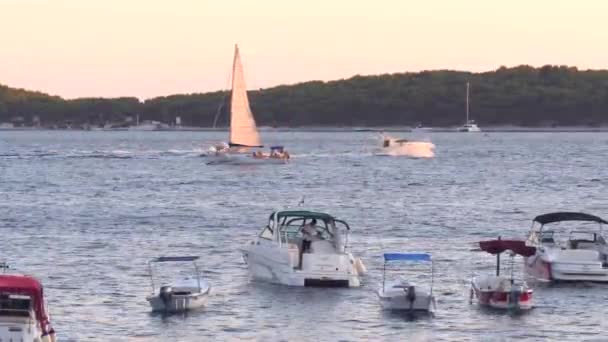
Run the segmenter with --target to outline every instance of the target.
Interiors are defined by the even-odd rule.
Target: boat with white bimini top
[[[348,236],[350,229],[349,224],[326,213],[301,210],[274,211],[270,216],[268,225],[264,227],[257,237],[242,248],[243,258],[247,265],[252,278],[265,281],[292,286],[353,287],[358,287],[361,283],[360,277],[367,272],[362,260],[353,256],[348,250]]]
[[[475,297],[479,305],[489,307],[496,309],[517,310],[527,310],[532,308],[533,304],[532,298],[533,291],[524,280],[516,280],[514,274],[513,259],[517,254],[526,257],[535,254],[535,248],[526,246],[525,241],[515,240],[502,240],[499,236],[499,239],[479,242],[480,249],[496,256],[496,274],[476,277],[471,281],[471,289],[470,298],[471,304]],[[506,251],[511,251],[511,268],[510,277],[501,276],[500,258],[501,254]]]
[[[422,253],[385,253],[384,257],[383,280],[381,288],[377,292],[380,302],[383,308],[389,310],[399,310],[433,312],[436,310],[436,301],[433,294],[434,272],[433,262],[430,254]],[[430,265],[430,285],[420,286],[413,283],[404,278],[390,281],[386,281],[386,274],[387,264],[394,261],[411,262],[428,262]]]
[[[154,311],[160,311],[169,313],[182,312],[203,307],[206,303],[210,292],[210,287],[208,283],[201,278],[196,261],[200,258],[197,256],[174,256],[172,257],[161,257],[154,259],[149,262],[149,270],[152,287],[152,294],[146,298]],[[192,262],[196,276],[182,279],[171,284],[162,284],[157,290],[155,284],[153,270],[153,263],[165,263],[168,262]]]
[[[527,274],[541,281],[552,282],[568,281],[608,282],[608,246],[603,233],[603,225],[608,222],[598,216],[577,212],[556,212],[537,216],[533,221],[531,230],[528,237],[527,244],[536,247],[536,253],[525,260],[525,269]],[[547,229],[546,224],[556,228],[560,222],[579,222],[579,226],[566,232],[562,230],[560,235],[553,229]],[[590,224],[595,228],[588,228]]]
[[[210,147],[208,153],[202,155],[209,158],[208,164],[282,164],[287,162],[290,158],[289,153],[281,146],[276,147],[271,149],[270,153],[265,153],[260,150],[252,151],[254,149],[263,147],[253,114],[250,107],[247,92],[243,68],[240,57],[238,46],[235,46],[232,74],[232,83],[230,105],[230,135],[228,144],[223,143]]]
[[[469,117],[469,111],[470,103],[469,98],[470,88],[470,84],[468,81],[466,84],[466,117],[464,125],[458,128],[459,133],[460,132],[481,132],[481,130],[478,126],[474,120],[470,120]]]
[[[48,309],[43,294],[43,288],[41,283],[36,279],[29,276],[17,274],[0,274],[0,341],[21,341],[52,342],[56,342],[56,335],[54,330],[50,323],[50,318],[48,314]],[[0,268],[9,268],[4,264],[0,264]]]

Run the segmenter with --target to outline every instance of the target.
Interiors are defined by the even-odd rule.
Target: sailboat
[[[474,120],[470,120],[469,117],[469,101],[470,85],[468,81],[466,84],[466,120],[464,125],[458,128],[459,133],[460,132],[481,132],[481,130],[475,122]]]
[[[235,45],[235,49],[232,72],[232,81],[230,107],[230,132],[228,144],[224,143],[220,145],[211,147],[210,152],[206,155],[214,159],[209,162],[210,164],[221,163],[265,163],[269,162],[274,163],[285,163],[290,157],[288,152],[281,146],[272,146],[269,153],[265,153],[259,150],[252,151],[252,149],[258,149],[263,147],[253,114],[250,108],[245,81],[243,67],[241,61],[238,45]]]

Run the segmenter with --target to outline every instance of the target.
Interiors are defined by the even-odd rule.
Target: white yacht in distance
[[[348,235],[350,228],[346,222],[335,218],[325,213],[300,210],[276,211],[270,215],[268,225],[264,227],[257,237],[242,248],[243,259],[247,263],[250,274],[255,279],[292,286],[353,287],[358,287],[361,283],[360,277],[365,273],[366,269],[361,260],[347,251]]]
[[[583,213],[571,212],[557,212],[537,216],[533,221],[532,228],[527,241],[528,246],[536,247],[536,253],[525,260],[526,273],[535,278],[546,282],[559,281],[575,281],[608,282],[608,245],[603,234],[603,224],[608,224],[605,220],[599,217]],[[562,234],[561,242],[553,229],[545,229],[546,224],[556,224],[568,221],[589,222],[600,226],[596,229],[590,229],[582,227],[571,230],[566,234]]]
[[[469,117],[469,99],[470,85],[468,81],[466,84],[466,120],[464,125],[458,128],[459,133],[460,132],[481,132],[481,130],[475,122],[474,120],[470,120]]]

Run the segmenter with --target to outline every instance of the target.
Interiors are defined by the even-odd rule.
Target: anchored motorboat
[[[263,147],[252,110],[249,103],[243,68],[238,47],[239,46],[235,46],[232,74],[232,84],[230,104],[230,135],[228,144],[219,144],[210,147],[208,153],[204,154],[208,159],[208,164],[285,164],[290,158],[290,154],[281,146],[273,146],[268,153],[258,150]],[[254,151],[251,149],[258,149]]]
[[[55,331],[51,325],[47,307],[43,294],[43,288],[41,283],[36,279],[30,276],[15,274],[0,274],[0,341],[31,341],[52,342],[56,341]],[[7,268],[4,263],[0,267]]]
[[[196,261],[200,258],[197,256],[175,256],[171,257],[161,257],[154,259],[149,262],[149,270],[152,287],[152,294],[146,298],[154,311],[161,311],[170,313],[186,311],[203,307],[206,304],[210,290],[209,284],[201,278]],[[191,262],[194,269],[194,277],[185,278],[170,284],[162,284],[157,290],[154,279],[153,268],[153,263],[165,263],[167,262]]]
[[[527,242],[531,246],[536,247],[536,253],[525,260],[525,269],[528,274],[542,281],[577,281],[608,282],[608,247],[603,232],[603,224],[607,224],[608,222],[598,216],[577,212],[556,212],[538,216],[533,220],[532,227]],[[559,222],[576,221],[580,223],[578,227],[565,232],[561,229],[561,235],[556,233],[555,229],[547,229],[546,225],[551,224],[551,227],[557,227]],[[590,230],[589,223],[595,227]]]
[[[496,274],[476,277],[471,281],[471,302],[476,298],[479,305],[490,307],[497,309],[520,310],[524,310],[531,309],[533,304],[532,299],[533,291],[524,280],[516,280],[514,274],[513,259],[517,254],[526,257],[534,254],[536,249],[533,247],[526,246],[525,241],[517,240],[504,240],[500,239],[479,242],[480,249],[496,256]],[[506,251],[511,251],[510,276],[506,277],[501,274],[500,255]]]
[[[325,213],[302,210],[286,210],[273,212],[270,216],[268,225],[264,227],[255,239],[242,248],[243,257],[253,278],[275,283],[296,286],[360,287],[360,277],[367,271],[360,258],[354,257],[348,250],[348,236],[350,229],[349,225],[344,221]]]
[[[418,253],[385,253],[384,258],[383,279],[382,286],[377,292],[381,304],[384,309],[393,310],[421,311],[432,312],[436,311],[436,301],[433,293],[434,269],[432,259],[430,254]],[[387,264],[394,261],[417,262],[428,262],[430,265],[430,285],[419,286],[406,279],[399,279],[390,281],[386,281],[386,276]]]

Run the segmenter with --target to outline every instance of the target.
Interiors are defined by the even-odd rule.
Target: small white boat
[[[538,216],[533,220],[532,227],[527,240],[528,245],[536,247],[536,253],[525,259],[525,268],[527,274],[541,281],[550,282],[575,282],[580,281],[601,282],[608,283],[608,246],[603,231],[603,224],[608,224],[604,219],[593,215],[575,212],[556,212]],[[551,229],[547,229],[544,225],[551,224],[556,228],[560,222],[570,222],[572,221],[579,222],[579,226],[565,234],[563,230],[561,236]],[[588,228],[589,224],[594,225],[592,229]]]
[[[469,117],[469,106],[470,108],[469,99],[470,85],[468,81],[466,84],[466,119],[464,125],[458,128],[459,133],[460,132],[481,132],[481,130],[478,126],[474,120],[470,120]]]
[[[381,135],[382,143],[381,149],[375,153],[376,155],[389,156],[406,156],[414,158],[433,158],[435,155],[434,150],[435,146],[433,143],[425,141],[416,141],[405,139],[398,139],[384,134]]]
[[[0,341],[29,341],[52,342],[56,342],[56,335],[54,330],[50,323],[47,306],[43,294],[43,288],[40,282],[35,278],[23,275],[13,274],[2,274],[0,277]],[[5,264],[1,264],[2,268],[7,268]]]
[[[243,258],[247,265],[252,278],[269,282],[291,286],[350,287],[359,287],[361,282],[360,278],[366,271],[365,267],[360,259],[355,257],[347,250],[348,236],[350,228],[346,222],[335,218],[325,213],[302,210],[287,210],[274,212],[270,215],[268,225],[262,229],[257,238],[246,245],[242,248]]]
[[[479,243],[481,250],[496,255],[496,274],[480,276],[473,279],[471,283],[471,303],[475,297],[479,305],[504,310],[530,310],[533,306],[533,291],[524,280],[516,280],[514,276],[513,259],[515,255],[529,256],[535,254],[535,247],[530,247],[525,245],[525,241],[511,240],[503,240],[499,238],[498,240],[481,241]],[[511,251],[511,271],[510,277],[501,276],[500,255],[506,251]]]
[[[422,311],[431,313],[436,310],[436,301],[433,292],[434,270],[432,259],[430,254],[416,253],[385,253],[384,258],[383,281],[382,286],[377,293],[381,304],[384,309],[391,310]],[[430,264],[430,285],[419,286],[405,279],[401,279],[390,281],[386,281],[386,269],[388,263],[394,261],[427,262]]]
[[[205,306],[210,292],[210,287],[208,283],[201,278],[196,261],[199,257],[197,256],[178,256],[174,257],[160,257],[152,260],[149,264],[149,269],[152,286],[152,294],[146,298],[150,304],[153,311],[160,311],[169,313],[182,312],[199,308]],[[192,278],[186,278],[171,284],[164,284],[159,287],[157,292],[155,284],[152,263],[163,263],[165,262],[192,262],[196,276]]]
[[[232,84],[230,106],[230,135],[228,144],[223,144],[211,147],[208,153],[202,155],[208,158],[208,164],[285,164],[290,158],[289,153],[281,146],[273,146],[267,154],[259,150],[253,151],[251,149],[258,149],[263,147],[253,114],[250,108],[245,81],[243,68],[240,57],[238,46],[235,47],[232,75]]]

